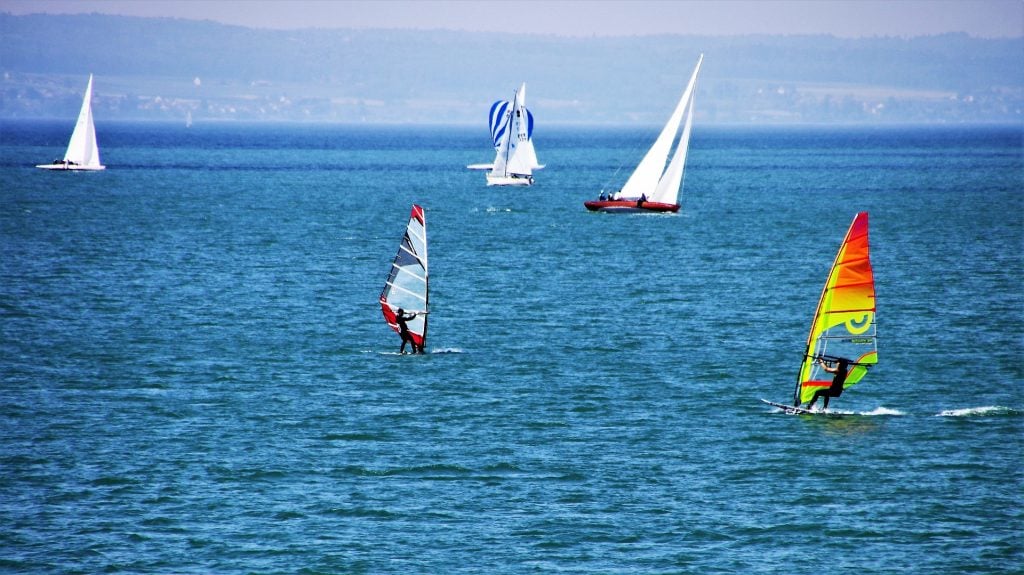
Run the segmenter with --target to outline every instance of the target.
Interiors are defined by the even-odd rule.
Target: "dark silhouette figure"
[[[400,349],[400,353],[405,353],[406,342],[410,344],[412,349],[412,353],[423,353],[423,347],[417,345],[408,327],[407,322],[419,315],[413,311],[406,315],[403,308],[398,308],[396,315],[396,322],[399,328],[399,333],[402,340]]]
[[[850,361],[844,358],[838,358],[836,366],[831,367],[819,358],[818,361],[826,372],[833,373],[834,377],[832,382],[829,388],[821,389],[817,390],[808,404],[807,409],[811,409],[819,397],[823,397],[823,409],[827,409],[830,397],[840,397],[847,377]]]

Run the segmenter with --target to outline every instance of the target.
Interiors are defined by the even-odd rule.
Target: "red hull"
[[[670,204],[655,202],[643,202],[638,205],[638,202],[634,200],[595,200],[584,202],[585,207],[591,211],[596,211],[614,213],[669,212],[674,213],[680,209],[680,204]]]

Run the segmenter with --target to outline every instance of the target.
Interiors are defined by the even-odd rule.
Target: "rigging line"
[[[840,359],[844,359],[839,356],[824,355],[824,354],[812,356],[808,354],[804,358],[821,359],[830,362],[834,362]],[[872,367],[877,364],[867,363],[862,363],[854,361],[848,361],[846,365],[853,366],[859,366]]]
[[[645,137],[637,137],[632,140],[632,147],[630,148],[625,156],[630,157],[640,156],[641,161],[644,155],[637,153],[647,141]],[[611,176],[605,182],[603,188],[609,188],[611,183],[616,180],[619,174],[627,164],[624,162],[620,162]],[[625,183],[624,181],[621,187],[619,185],[620,192]],[[634,165],[639,166],[639,160]]]

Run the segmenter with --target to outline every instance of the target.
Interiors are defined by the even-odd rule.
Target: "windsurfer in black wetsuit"
[[[403,308],[398,308],[396,315],[396,322],[399,328],[399,333],[402,340],[400,349],[400,353],[404,354],[405,347],[407,342],[412,346],[412,353],[423,353],[422,347],[418,347],[411,333],[408,328],[407,321],[415,318],[419,314],[412,312],[406,315]]]
[[[824,397],[823,404],[823,409],[827,409],[830,397],[840,397],[842,393],[845,382],[847,378],[850,361],[845,358],[839,358],[834,367],[830,367],[822,358],[818,358],[818,362],[826,372],[833,373],[834,377],[832,382],[829,388],[820,389],[815,392],[807,406],[807,409],[811,410],[819,397]]]

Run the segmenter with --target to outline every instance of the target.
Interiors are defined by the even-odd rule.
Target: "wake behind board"
[[[839,413],[831,412],[824,410],[812,410],[797,406],[787,405],[770,401],[765,399],[761,399],[762,402],[782,410],[787,414],[812,415],[818,415],[839,416]]]

